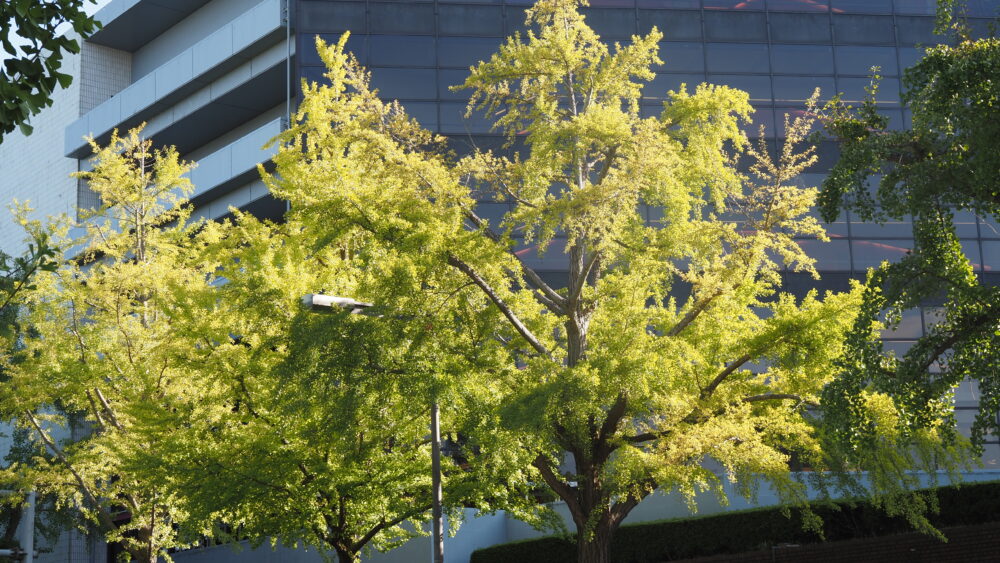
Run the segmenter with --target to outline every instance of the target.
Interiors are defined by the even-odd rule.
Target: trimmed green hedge
[[[791,517],[784,516],[778,507],[771,507],[689,518],[665,520],[622,526],[615,534],[612,544],[612,560],[617,563],[637,563],[665,561],[726,553],[741,553],[784,543],[804,544],[822,541],[818,535],[804,530],[800,512],[792,510]],[[891,518],[867,503],[839,501],[833,506],[818,503],[813,506],[814,512],[823,519],[825,541],[833,541],[909,532],[913,530],[902,518]],[[941,513],[928,517],[936,527],[968,525],[1000,520],[1000,482],[987,482],[937,488]],[[472,554],[471,563],[574,563],[576,559],[575,537],[552,536],[499,545],[477,550]]]

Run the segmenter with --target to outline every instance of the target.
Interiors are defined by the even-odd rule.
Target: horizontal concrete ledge
[[[274,63],[276,56],[282,59],[289,49],[280,42],[286,34],[282,11],[282,0],[264,0],[230,23],[208,36],[93,109],[68,126],[65,131],[65,156],[81,159],[91,152],[83,137],[91,135],[103,141],[115,127],[123,129],[133,124],[149,120],[175,104],[201,92],[207,87],[241,70],[254,73],[265,61],[256,61],[256,69],[251,68],[256,59],[265,51],[268,55],[266,63]],[[211,88],[214,95],[220,88]]]
[[[200,159],[197,166],[190,174],[190,178],[195,187],[191,197],[192,204],[199,206],[208,201],[217,199],[229,191],[259,178],[257,167],[259,163],[268,162],[277,150],[276,145],[264,151],[263,146],[284,129],[284,118],[278,118],[267,123],[219,150]]]
[[[89,38],[90,42],[130,52],[135,51],[209,2],[211,0],[114,0],[96,13],[96,18],[103,24],[103,28]]]

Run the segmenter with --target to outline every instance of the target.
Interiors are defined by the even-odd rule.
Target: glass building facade
[[[900,102],[900,73],[921,58],[923,48],[943,41],[934,34],[936,0],[591,0],[586,21],[606,40],[622,42],[655,26],[665,34],[659,50],[664,63],[644,92],[643,111],[650,115],[658,113],[667,91],[704,82],[728,85],[748,91],[757,114],[746,132],[754,138],[763,124],[767,143],[780,143],[784,115],[803,111],[805,99],[819,86],[824,99],[841,92],[846,102],[862,100],[873,66],[880,69],[879,107],[894,127],[908,126],[909,114]],[[464,118],[467,92],[453,92],[449,87],[463,82],[470,66],[492,55],[506,37],[524,28],[524,11],[534,0],[405,0],[399,1],[297,0],[295,7],[297,75],[310,80],[322,80],[323,67],[313,47],[315,35],[334,42],[343,31],[352,31],[348,46],[372,73],[372,80],[384,98],[398,100],[427,128],[449,136],[459,151],[470,146],[495,147],[502,142],[483,117]],[[831,242],[799,241],[816,260],[823,280],[790,273],[785,276],[786,288],[798,294],[812,288],[846,290],[850,279],[863,279],[868,268],[902,257],[913,246],[911,225],[904,220],[880,225],[861,221],[846,213],[827,227]],[[986,284],[1000,283],[1000,225],[997,218],[960,213],[955,217],[964,249]],[[886,348],[902,354],[934,321],[939,310],[930,304],[905,315],[897,330],[885,333]],[[1000,0],[969,0],[966,13],[973,33],[987,35]],[[817,186],[839,154],[835,143],[825,142],[819,145],[819,163],[800,179],[806,185]],[[978,399],[976,388],[966,383],[956,391],[959,425],[967,430],[975,416]],[[525,249],[529,262],[550,277],[560,276],[564,254],[551,247],[542,258],[531,258],[531,249]],[[1000,442],[988,444],[985,459],[988,467],[1000,467]],[[496,219],[507,210],[504,203],[482,202],[482,214]],[[658,213],[650,208],[649,220],[655,224]]]

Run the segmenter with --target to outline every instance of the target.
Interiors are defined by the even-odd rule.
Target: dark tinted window
[[[636,33],[636,14],[634,10],[616,9],[590,9],[584,11],[588,25],[592,27],[599,36],[608,39],[619,39],[628,38]],[[596,4],[591,2],[592,6]]]
[[[892,0],[831,0],[831,8],[834,13],[880,13],[887,14],[892,13]]]
[[[334,3],[323,1],[303,1],[298,4],[298,17],[299,27],[304,30],[315,30],[327,32],[331,31],[350,30],[356,33],[366,33],[365,22],[365,4],[360,2],[340,2]]]
[[[893,76],[898,75],[898,69],[896,53],[896,49],[891,47],[881,47],[857,46],[841,47],[837,46],[835,50],[837,72],[841,74],[867,75],[871,74],[871,67],[876,66],[880,67],[880,74],[884,76]]]
[[[892,44],[894,40],[892,16],[858,15],[840,15],[834,14],[833,19],[834,32],[835,40],[839,43],[877,44]]]
[[[771,40],[781,42],[799,42],[822,43],[830,42],[831,35],[830,26],[830,20],[828,14],[785,14],[775,13],[770,15]]]
[[[860,78],[838,77],[837,82],[839,91],[843,93],[843,97],[845,101],[853,103],[864,100],[867,95],[865,89],[871,82],[869,78]],[[880,82],[876,100],[881,103],[898,103],[900,99],[899,90],[900,84],[898,79],[894,78],[883,78]]]
[[[767,44],[737,44],[711,43],[706,45],[707,67],[709,71],[720,72],[769,72],[768,53]]]
[[[769,10],[795,11],[819,13],[823,13],[827,12],[829,8],[829,4],[828,0],[767,0],[767,6]]]
[[[708,82],[714,84],[725,85],[745,91],[749,93],[751,101],[756,104],[771,103],[772,96],[771,89],[771,80],[770,76],[764,75],[738,75],[708,74]]]
[[[369,41],[369,61],[372,66],[433,66],[435,62],[434,37],[398,36],[370,36]]]
[[[373,3],[369,5],[371,28],[371,33],[399,33],[434,34],[435,28],[434,5],[425,4]]]
[[[639,10],[639,31],[645,35],[654,25],[663,33],[666,40],[700,40],[702,35],[701,12],[681,11],[660,11]]]
[[[433,69],[372,68],[372,85],[380,90],[380,96],[384,99],[399,99],[403,100],[416,99],[437,99],[437,72]]]
[[[817,87],[821,89],[821,96],[825,99],[833,96],[836,92],[836,86],[833,77],[785,76],[773,76],[773,87],[775,103],[780,104],[801,105],[811,96]]]
[[[467,68],[476,64],[481,61],[489,60],[498,50],[502,40],[498,38],[442,37],[438,40],[438,60],[440,65],[444,67],[458,67]]]
[[[705,12],[704,16],[705,34],[707,40],[736,41],[767,41],[766,18],[764,13],[733,13],[721,12]]]
[[[645,85],[643,89],[643,100],[648,103],[651,102],[658,102],[667,99],[667,92],[672,91],[679,91],[681,84],[686,84],[688,92],[693,91],[697,85],[705,81],[705,76],[702,74],[689,74],[659,73],[653,80]],[[662,107],[656,106],[656,115],[662,110]]]
[[[669,43],[665,42],[660,44],[659,54],[664,63],[660,70],[668,71],[689,72],[700,72],[704,70],[704,49],[702,43],[683,43],[677,42]]]
[[[771,45],[771,62],[774,73],[807,74],[833,74],[833,60],[832,47],[828,46],[804,45]]]
[[[935,20],[931,17],[896,16],[896,31],[898,40],[901,45],[933,45],[942,42],[943,38],[934,34]]]
[[[438,7],[439,27],[440,34],[458,35],[503,36],[503,18],[500,6],[461,6],[441,5]]]

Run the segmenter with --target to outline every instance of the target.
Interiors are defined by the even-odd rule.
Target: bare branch
[[[480,287],[493,302],[497,306],[518,332],[537,352],[547,357],[551,357],[550,353],[543,344],[539,341],[488,283],[469,265],[454,255],[449,255],[448,263],[461,271]]]
[[[722,294],[722,290],[720,289],[708,296],[707,296],[694,305],[690,311],[686,314],[684,318],[667,333],[667,336],[673,337],[678,335],[700,315],[711,303],[717,297]]]
[[[525,265],[519,256],[508,250],[510,254],[516,258],[521,265],[523,271],[528,280],[535,288],[535,297],[551,311],[557,314],[564,314],[567,300],[543,281],[539,275],[531,268]],[[500,236],[495,232],[473,211],[468,210],[464,213],[468,219],[489,238],[496,242],[503,242]],[[514,272],[507,269],[506,274],[516,281],[520,277]]]
[[[721,372],[717,375],[709,385],[701,390],[700,395],[700,399],[706,399],[711,396],[714,391],[733,373],[745,364],[755,357],[748,353],[732,362]]]
[[[40,438],[49,449],[72,474],[85,498],[90,502],[97,512],[98,518],[105,531],[113,531],[117,528],[108,512],[98,501],[94,494],[87,485],[81,474],[76,470],[62,451],[48,435],[43,430],[34,415],[31,411],[25,411],[25,415],[38,434]]]

